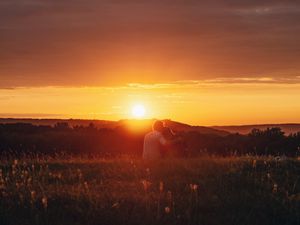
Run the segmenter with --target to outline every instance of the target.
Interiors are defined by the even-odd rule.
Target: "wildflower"
[[[141,183],[142,181],[142,183],[145,191],[146,193],[149,188],[151,184],[152,183],[146,180],[142,180]]]
[[[196,184],[190,184],[190,187],[191,191],[197,191],[198,189],[198,185]]]
[[[36,197],[36,192],[35,191],[31,191],[31,200],[34,201]]]
[[[120,206],[119,202],[117,202],[113,204],[112,207],[113,208],[117,208],[117,210]]]
[[[253,165],[252,163],[253,168],[256,168],[256,165],[257,161],[255,160],[253,160]]]
[[[42,199],[42,204],[45,210],[46,208],[47,210],[48,205],[48,201],[46,196],[45,195]]]
[[[16,158],[13,163],[15,165],[19,164],[18,163],[18,160]]]
[[[21,186],[19,182],[18,183],[17,181],[15,185],[18,190],[20,187]]]
[[[88,182],[86,180],[84,183],[85,190],[86,188],[88,190],[89,189],[88,184]]]
[[[278,185],[275,183],[273,186],[273,193],[276,193],[278,190]]]
[[[167,193],[167,198],[170,202],[172,199],[172,193],[173,192],[169,191]]]
[[[162,192],[163,192],[164,186],[163,182],[161,181],[160,180],[159,187],[159,191]]]
[[[169,214],[171,210],[170,207],[166,206],[168,207],[165,207],[165,213],[168,214]]]
[[[280,156],[276,156],[275,159],[276,161],[280,161]]]
[[[83,176],[81,170],[79,169],[77,169],[78,177],[80,179],[82,179]]]

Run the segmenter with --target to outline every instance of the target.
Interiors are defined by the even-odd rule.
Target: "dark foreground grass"
[[[112,225],[123,224],[184,224],[231,225],[276,224],[280,225],[289,224],[300,224],[300,163],[299,159],[261,158],[246,157],[236,158],[208,158],[163,160],[155,162],[146,162],[139,159],[130,158],[86,160],[82,158],[74,158],[66,160],[48,159],[42,159],[2,160],[0,166],[0,225],[36,224],[71,225],[108,224]]]

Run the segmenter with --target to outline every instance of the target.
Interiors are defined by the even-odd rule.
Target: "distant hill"
[[[95,127],[99,128],[103,128],[116,129],[116,128],[125,129],[137,128],[141,130],[146,131],[150,130],[154,119],[137,120],[133,119],[129,119],[116,121],[102,120],[95,120],[73,119],[32,119],[4,118],[0,118],[0,123],[30,123],[34,125],[44,125],[53,126],[57,123],[66,122],[72,127],[77,126],[87,126],[92,123]],[[203,134],[213,134],[221,136],[225,136],[231,133],[248,134],[251,130],[255,128],[263,130],[264,129],[274,127],[280,127],[288,136],[288,134],[300,132],[300,124],[271,124],[249,125],[218,126],[214,126],[210,127],[206,126],[194,126],[179,122],[166,119],[162,121],[164,121],[166,125],[175,131],[194,131]]]
[[[0,118],[0,123],[30,123],[34,125],[44,125],[53,126],[57,123],[67,122],[71,127],[78,126],[87,126],[92,123],[95,127],[99,128],[120,129],[138,129],[144,131],[150,130],[154,119],[140,120],[121,120],[117,121],[99,120],[92,120],[70,119],[26,119],[4,118]],[[203,134],[213,134],[221,136],[225,136],[231,134],[227,131],[219,130],[214,128],[202,126],[193,126],[186,124],[170,120],[163,120],[166,126],[170,127],[173,131],[194,131]]]
[[[243,125],[237,126],[239,125],[227,126],[216,126],[210,127],[218,130],[222,130],[232,133],[248,134],[251,130],[256,128],[257,129],[263,130],[269,128],[276,127],[280,127],[285,133],[287,135],[294,133],[300,132],[300,124],[295,124],[270,124],[252,125]]]
[[[9,123],[30,123],[34,125],[44,125],[53,126],[57,123],[67,122],[71,127],[78,126],[87,126],[91,123],[93,123],[96,127],[101,128],[113,128],[117,125],[115,121],[101,120],[94,120],[74,119],[43,119],[19,118],[0,118],[0,124]]]
[[[195,131],[202,134],[213,134],[221,136],[225,136],[230,134],[230,132],[222,130],[204,126],[193,126],[186,124],[170,120],[164,120],[166,126],[170,127],[172,130],[177,131]]]

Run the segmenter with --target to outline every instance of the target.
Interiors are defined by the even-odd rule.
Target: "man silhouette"
[[[161,148],[162,146],[167,144],[167,141],[162,134],[164,127],[163,122],[159,120],[157,120],[153,123],[152,127],[152,131],[146,134],[144,139],[143,158],[152,160],[155,159],[160,159],[161,157]]]

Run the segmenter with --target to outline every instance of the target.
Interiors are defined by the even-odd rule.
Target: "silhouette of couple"
[[[162,121],[158,120],[157,120],[153,123],[152,127],[152,131],[146,134],[144,139],[143,158],[144,159],[150,159],[150,160],[163,158],[167,156],[168,155],[172,155],[172,148],[169,147],[175,142],[176,138],[177,139],[175,135],[170,128],[166,127]]]

